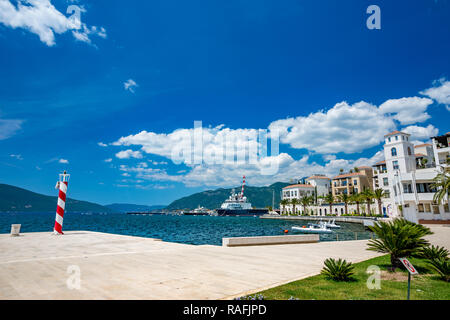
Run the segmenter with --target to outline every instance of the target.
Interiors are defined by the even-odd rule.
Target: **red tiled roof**
[[[283,189],[294,188],[300,187],[301,188],[307,187],[308,188],[314,188],[314,186],[307,184],[297,184],[293,185],[290,185],[283,188]]]
[[[336,179],[344,178],[353,176],[366,175],[363,173],[359,172],[355,172],[353,173],[348,173],[339,175],[332,178],[333,180]]]
[[[426,146],[433,146],[431,144],[425,143],[426,144],[422,144],[414,146],[414,148],[416,148]]]
[[[385,135],[385,137],[392,135],[399,134],[404,134],[409,136],[411,135],[404,132],[399,131],[395,130],[397,131],[394,131]]]
[[[382,161],[380,161],[373,165],[374,166],[383,165],[381,164],[386,164],[386,161],[384,160]]]
[[[415,154],[416,157],[422,157],[426,156],[426,155],[419,153]]]
[[[325,179],[330,180],[330,178],[325,176],[319,176],[316,175],[312,176],[306,179],[306,180],[313,179]]]

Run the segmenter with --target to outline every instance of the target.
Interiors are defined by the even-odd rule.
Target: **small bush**
[[[351,276],[353,273],[354,266],[350,263],[346,262],[346,260],[339,259],[337,260],[330,258],[325,260],[324,265],[325,265],[321,272],[325,276],[336,281],[349,281]]]
[[[446,248],[432,245],[433,246],[428,246],[421,249],[417,254],[419,258],[428,259],[428,260],[443,259],[448,259],[449,253],[449,252]]]
[[[450,282],[450,259],[446,258],[434,258],[436,259],[429,260],[429,264],[440,276],[444,281]]]

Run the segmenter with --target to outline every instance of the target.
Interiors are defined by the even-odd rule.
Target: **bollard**
[[[357,232],[355,232],[355,240],[357,240]]]
[[[11,227],[11,236],[19,236],[20,234],[20,232],[21,224],[12,224]]]

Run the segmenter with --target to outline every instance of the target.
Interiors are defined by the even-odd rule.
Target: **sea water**
[[[65,213],[64,218],[63,231],[82,230],[154,238],[160,239],[164,241],[200,245],[204,244],[215,245],[221,245],[223,237],[238,237],[283,235],[285,230],[289,230],[289,234],[299,234],[291,230],[291,226],[300,226],[307,225],[308,221],[272,219],[262,219],[258,217],[229,217],[195,216],[157,215],[130,215],[117,213],[101,214],[77,213]],[[11,229],[11,224],[21,224],[21,233],[34,232],[52,232],[56,213],[0,213],[0,233],[9,233]],[[360,224],[336,222],[342,227],[331,234],[320,234],[320,241],[355,240],[370,239],[371,233]]]

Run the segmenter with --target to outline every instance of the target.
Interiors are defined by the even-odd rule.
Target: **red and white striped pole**
[[[68,182],[70,177],[71,176],[65,172],[67,171],[64,171],[64,173],[59,175],[59,180],[57,183],[56,188],[59,189],[59,193],[57,205],[56,215],[54,229],[54,234],[62,235],[63,234],[62,230],[63,220],[65,208],[66,195],[68,187]]]
[[[241,198],[243,198],[244,194],[245,179],[245,174],[243,177],[243,182],[241,192]]]

